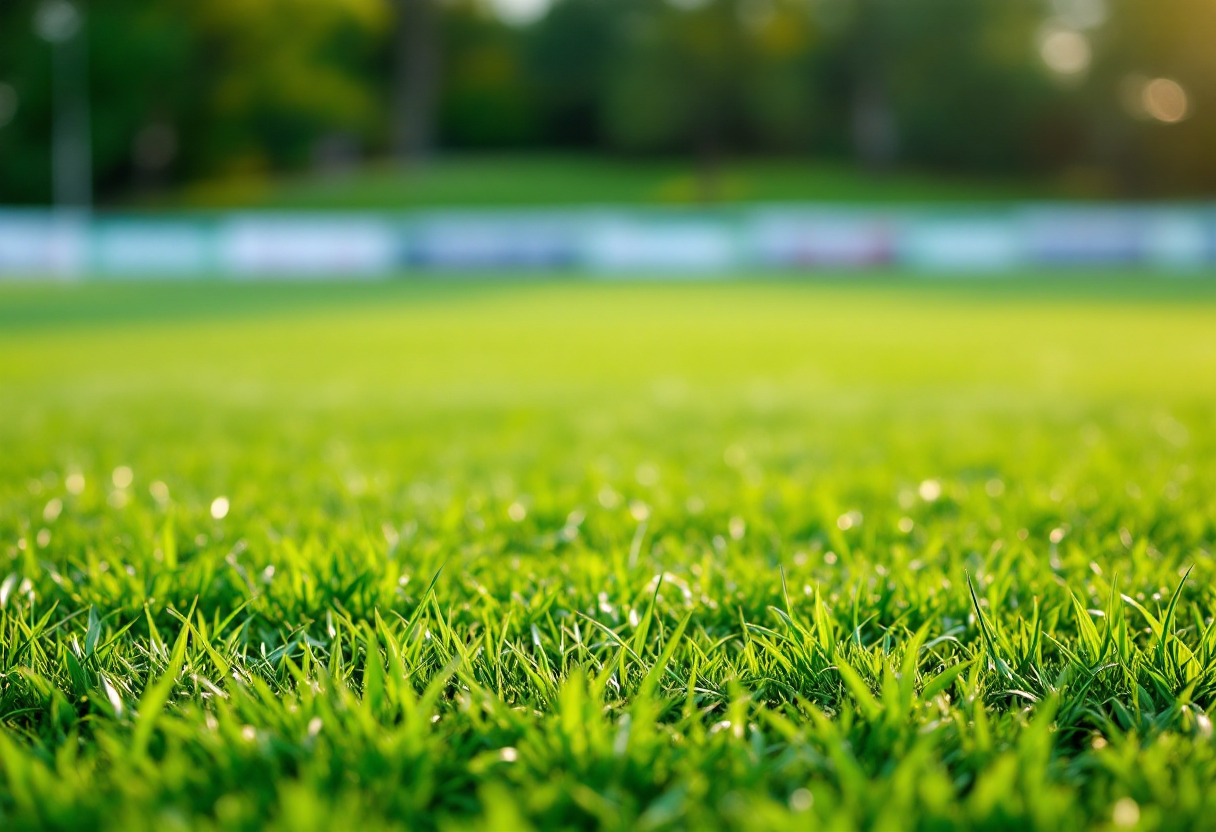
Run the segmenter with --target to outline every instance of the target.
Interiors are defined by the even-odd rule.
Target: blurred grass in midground
[[[150,391],[163,382],[225,400],[226,380],[305,393],[325,382],[344,384],[356,406],[363,397],[392,397],[450,390],[516,390],[522,402],[533,385],[585,391],[626,387],[640,392],[667,378],[729,391],[766,379],[797,398],[854,390],[927,389],[940,382],[951,395],[983,390],[1030,396],[1033,403],[1121,394],[1135,401],[1156,390],[1167,400],[1205,394],[1191,382],[1206,369],[1213,348],[1204,331],[1214,285],[1201,277],[1160,276],[1131,272],[938,279],[866,272],[806,279],[756,277],[697,285],[627,280],[574,281],[451,275],[446,279],[285,284],[124,282],[1,286],[0,328],[8,355],[1,371],[6,382],[70,389],[78,383],[105,393],[105,379],[127,379]],[[205,371],[206,385],[184,367]]]

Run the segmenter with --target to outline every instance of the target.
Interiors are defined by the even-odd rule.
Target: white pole
[[[54,118],[52,148],[52,174],[54,201],[57,208],[89,211],[92,202],[91,130],[89,105],[87,40],[83,31],[83,19],[79,10],[68,0],[43,0],[35,14],[35,27],[38,34],[51,45],[53,52],[53,76]]]

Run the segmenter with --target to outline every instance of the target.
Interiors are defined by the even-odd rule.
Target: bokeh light
[[[1105,0],[1052,0],[1051,6],[1057,17],[1069,27],[1080,30],[1099,28],[1108,20],[1109,10]]]
[[[526,25],[542,17],[548,9],[550,4],[549,0],[493,0],[492,4],[499,17],[509,24],[516,25]]]
[[[1056,74],[1064,76],[1074,76],[1085,72],[1090,66],[1092,59],[1092,51],[1088,39],[1081,33],[1074,30],[1054,27],[1046,30],[1040,37],[1039,46],[1040,55],[1045,65]]]
[[[1144,111],[1153,118],[1163,123],[1176,123],[1188,118],[1190,107],[1189,98],[1185,90],[1177,81],[1167,78],[1156,78],[1146,83],[1143,88],[1142,101]]]

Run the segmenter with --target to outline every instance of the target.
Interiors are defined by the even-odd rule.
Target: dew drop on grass
[[[856,510],[852,510],[838,517],[836,523],[837,527],[842,531],[846,531],[860,525],[863,520],[863,515]]]
[[[1212,736],[1213,730],[1212,722],[1210,717],[1199,712],[1196,716],[1196,723],[1199,735],[1205,739],[1210,740]]]
[[[746,524],[742,517],[735,516],[730,519],[729,524],[729,533],[731,538],[737,541],[742,539],[746,532]]]
[[[149,487],[149,493],[158,503],[163,505],[169,501],[170,493],[168,486],[162,481],[156,480]]]
[[[518,501],[511,503],[507,510],[507,514],[510,519],[517,523],[523,521],[527,515],[527,511],[524,505]]]
[[[52,523],[58,518],[62,511],[63,506],[62,501],[58,498],[54,498],[47,503],[43,511],[43,518],[47,523]]]
[[[122,699],[116,688],[103,673],[101,677],[104,691],[111,706],[114,711],[116,716],[121,717],[124,711]]]
[[[796,812],[804,812],[810,809],[813,804],[813,794],[809,789],[801,788],[794,791],[790,796],[789,801],[790,809]]]
[[[942,486],[939,480],[933,479],[928,479],[921,482],[918,488],[918,492],[922,500],[929,502],[933,502],[939,499],[942,494]]]
[[[1140,816],[1140,809],[1136,801],[1129,797],[1124,797],[1117,801],[1114,806],[1112,814],[1112,819],[1117,827],[1124,828],[1129,828],[1134,826],[1139,822]]]
[[[224,496],[219,496],[213,500],[210,506],[210,513],[213,518],[217,520],[223,519],[229,513],[230,507],[230,503],[228,498]]]
[[[86,483],[84,475],[77,470],[68,474],[65,480],[65,486],[68,492],[74,495],[78,495],[84,492]]]
[[[15,574],[9,574],[0,585],[0,609],[4,608],[7,604],[8,600],[17,584],[19,577]]]
[[[123,465],[115,468],[112,473],[111,478],[113,484],[116,488],[123,489],[127,488],[133,483],[133,471],[129,466]]]

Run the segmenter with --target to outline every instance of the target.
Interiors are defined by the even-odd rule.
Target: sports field
[[[1134,275],[959,281],[864,275],[843,279],[651,283],[461,278],[369,284],[0,286],[0,827],[7,829],[360,829],[1216,829],[1216,747],[1207,713],[1216,697],[1216,281]]]

